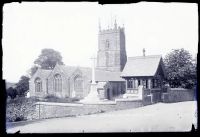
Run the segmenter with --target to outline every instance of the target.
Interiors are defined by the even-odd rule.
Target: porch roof
[[[122,72],[121,77],[138,77],[151,76],[155,76],[156,73],[158,69],[158,68],[160,64],[162,69],[163,69],[162,62],[162,56],[160,55],[150,55],[148,56],[141,56],[133,57],[129,57],[123,71]],[[164,73],[164,70],[163,71]]]

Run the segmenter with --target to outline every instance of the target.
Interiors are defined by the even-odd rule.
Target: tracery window
[[[54,91],[57,92],[62,92],[62,79],[60,74],[56,74],[54,77]]]
[[[74,90],[77,91],[82,91],[83,89],[83,80],[81,76],[76,76],[74,80]]]
[[[42,92],[42,82],[40,78],[36,78],[35,81],[35,91],[38,92]]]

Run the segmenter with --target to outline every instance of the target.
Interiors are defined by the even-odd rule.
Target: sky
[[[137,56],[141,56],[143,47],[146,51],[146,55],[154,55],[161,54],[163,57],[174,49],[178,49],[183,48],[187,50],[194,56],[197,54],[198,48],[198,6],[194,3],[170,3],[148,2],[144,2],[129,4],[125,4],[101,5],[96,2],[79,2],[75,3],[65,2],[24,2],[20,3],[14,2],[3,5],[3,36],[2,40],[3,52],[3,78],[10,82],[17,82],[22,75],[26,75],[29,69],[34,65],[34,61],[41,54],[41,50],[45,48],[51,48],[61,53],[65,65],[91,67],[91,56],[97,55],[99,23],[102,29],[113,28],[114,26],[114,20],[116,19],[118,25],[122,27],[124,24],[125,30],[127,57]]]

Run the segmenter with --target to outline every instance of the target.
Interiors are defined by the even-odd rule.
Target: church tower
[[[118,72],[122,71],[126,63],[127,59],[125,44],[125,40],[124,27],[117,26],[116,20],[115,19],[114,28],[109,28],[105,30],[101,30],[100,24],[99,26],[98,43],[97,66],[97,69],[112,71]]]

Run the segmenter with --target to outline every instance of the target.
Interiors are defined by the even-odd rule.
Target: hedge
[[[34,98],[30,98],[20,97],[19,98],[11,99],[7,101],[6,112],[6,121],[9,122],[22,121],[27,120],[28,113],[30,113],[34,111],[34,106],[33,106],[38,100]]]

